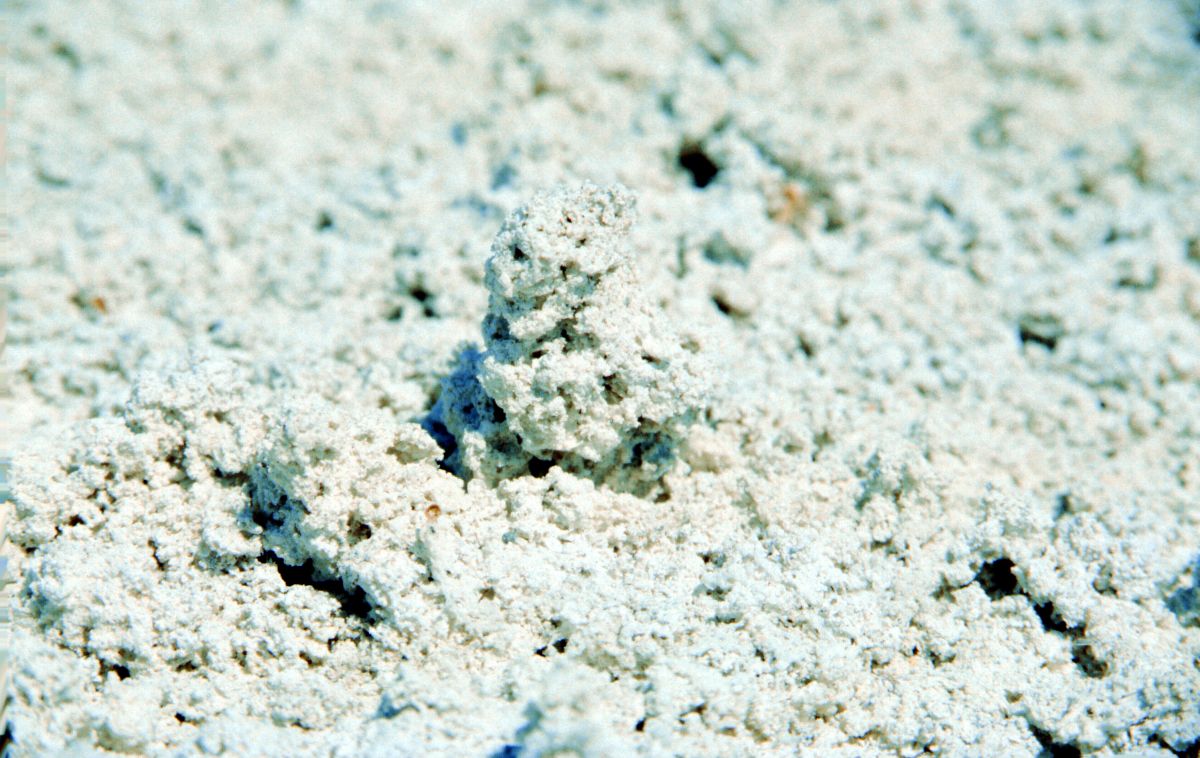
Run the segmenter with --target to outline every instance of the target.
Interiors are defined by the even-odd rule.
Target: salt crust
[[[1008,4],[898,3],[572,7],[376,5],[333,19],[321,4],[141,8],[43,3],[10,11],[10,247],[3,252],[10,332],[0,406],[0,446],[12,453],[10,537],[22,548],[10,722],[23,754],[504,755],[574,750],[587,755],[880,755],[1185,754],[1200,736],[1200,632],[1194,607],[1200,534],[1200,50],[1191,39],[1195,3],[1027,2]],[[463,480],[438,465],[443,452],[423,427],[463,342],[475,341],[504,277],[486,274],[491,242],[509,213],[557,184],[577,189],[586,180],[635,188],[641,217],[626,237],[654,322],[711,361],[708,409],[681,436],[677,459],[644,498],[552,465],[541,476]],[[612,440],[589,447],[555,433],[522,453],[603,456]],[[699,150],[718,170],[704,188],[678,162],[682,150]]]

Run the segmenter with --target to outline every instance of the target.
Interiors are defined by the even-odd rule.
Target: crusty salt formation
[[[595,2],[156,3],[154,13],[131,13],[131,3],[10,2],[7,244],[0,248],[0,298],[8,297],[8,341],[0,360],[0,459],[8,458],[7,573],[12,610],[0,752],[19,756],[917,756],[1193,756],[1200,745],[1200,72],[1195,0]],[[677,444],[677,463],[618,465],[636,444],[626,406]],[[676,404],[671,372],[699,357],[708,401]],[[637,188],[637,218],[608,192],[537,193],[586,181]],[[610,406],[595,397],[603,360],[638,398]],[[670,368],[651,375],[638,343],[676,330],[684,354],[647,351]],[[625,306],[603,255],[617,254],[639,274]],[[535,199],[508,227],[485,283],[490,244],[511,212]],[[590,309],[619,314],[609,335],[581,316]],[[508,375],[558,368],[542,388]],[[663,421],[694,406],[695,424]]]
[[[486,351],[465,348],[432,416],[454,438],[455,448],[446,461],[459,475],[493,479],[526,472],[538,474],[555,465],[622,490],[644,491],[669,468],[685,426],[695,420],[704,394],[693,356],[641,295],[627,234],[636,214],[633,195],[621,185],[602,187],[587,183],[577,188],[562,187],[540,194],[508,218],[493,243],[486,271],[489,305],[483,324]]]

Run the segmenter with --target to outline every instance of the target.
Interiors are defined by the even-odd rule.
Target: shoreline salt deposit
[[[146,9],[119,3],[18,5],[9,12],[8,244],[2,263],[9,341],[0,357],[0,453],[12,457],[7,525],[15,592],[8,730],[16,754],[281,755],[1192,755],[1200,733],[1200,50],[1195,2],[881,2],[846,4],[375,4],[344,12],[305,2]]]

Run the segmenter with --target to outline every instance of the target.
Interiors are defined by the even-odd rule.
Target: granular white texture
[[[0,258],[8,334],[0,365],[0,458],[8,458],[7,574],[15,580],[4,746],[18,755],[449,756],[1195,755],[1200,745],[1200,17],[1195,0],[566,3],[309,3],[132,4],[16,2],[7,8],[7,241]]]
[[[701,377],[665,317],[657,316],[642,296],[627,238],[634,211],[633,197],[620,185],[604,188],[586,184],[576,191],[564,188],[540,195],[508,218],[492,246],[485,279],[491,297],[483,325],[486,353],[467,347],[433,411],[430,425],[438,432],[451,435],[449,466],[463,475],[486,474],[490,482],[554,465],[625,490],[647,488],[669,469],[686,426],[695,420],[704,395]]]

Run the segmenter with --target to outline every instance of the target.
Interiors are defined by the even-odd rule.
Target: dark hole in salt
[[[1031,725],[1030,730],[1043,749],[1038,753],[1037,758],[1081,758],[1082,752],[1080,748],[1073,744],[1067,743],[1055,743],[1049,733]]]
[[[686,145],[681,150],[678,156],[678,164],[690,175],[693,185],[698,188],[704,188],[712,182],[720,171],[719,167],[698,145]]]
[[[1018,335],[1022,344],[1026,345],[1031,343],[1041,345],[1052,352],[1065,331],[1060,321],[1056,317],[1045,315],[1026,315],[1021,318],[1018,324]]]
[[[339,601],[342,612],[349,616],[353,616],[365,621],[370,621],[371,605],[365,593],[360,587],[346,588],[341,580],[334,578],[317,578],[317,574],[313,561],[309,559],[299,566],[291,566],[272,551],[266,551],[257,558],[260,563],[274,563],[286,586],[305,585],[330,595]]]
[[[975,578],[989,598],[994,601],[1018,593],[1018,582],[1016,577],[1013,573],[1014,563],[1006,558],[1000,558],[983,564]]]

